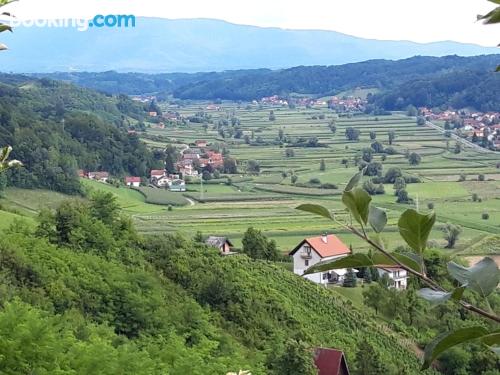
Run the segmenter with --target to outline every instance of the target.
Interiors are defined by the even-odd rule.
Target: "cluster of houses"
[[[184,180],[180,178],[180,174],[168,174],[166,170],[162,170],[151,170],[150,175],[150,181],[154,186],[163,188],[167,188],[171,191],[178,192],[186,192],[186,185]]]
[[[351,112],[364,111],[367,103],[367,101],[361,98],[352,96],[342,97],[337,97],[335,96],[327,101],[328,108],[336,110],[342,112]]]
[[[293,259],[293,272],[298,275],[318,284],[326,286],[331,285],[342,285],[348,270],[344,268],[304,275],[309,268],[321,262],[331,261],[345,257],[352,254],[352,250],[336,236],[332,234],[324,234],[322,235],[303,239],[289,254]],[[390,280],[391,286],[397,289],[406,289],[408,284],[408,276],[407,271],[397,266],[385,265],[379,265],[376,270],[381,278],[385,276]],[[236,254],[232,250],[233,244],[225,237],[219,237],[211,236],[206,241],[207,244],[218,249],[222,255],[227,255]],[[358,272],[354,268],[353,272]]]
[[[221,153],[207,149],[208,144],[206,140],[197,140],[195,143],[195,147],[190,147],[182,151],[181,157],[177,164],[177,169],[183,177],[189,176],[194,177],[198,177],[198,168],[202,168],[211,167],[211,169],[219,169],[223,167],[224,161],[223,155]]]
[[[490,141],[494,148],[500,150],[500,112],[474,112],[466,110],[454,111],[456,110],[448,110],[436,113],[433,110],[426,107],[419,108],[419,113],[429,121],[438,120],[460,125],[461,134],[470,139],[474,137],[481,139],[485,138]]]

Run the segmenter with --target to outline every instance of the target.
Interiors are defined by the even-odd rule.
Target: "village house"
[[[381,266],[376,268],[381,278],[385,275],[392,281],[390,287],[394,287],[397,289],[407,289],[407,284],[408,276],[407,271],[399,267],[389,266]]]
[[[186,185],[184,180],[178,179],[173,179],[169,185],[169,190],[173,192],[185,192],[186,190]]]
[[[216,248],[220,251],[221,255],[229,255],[234,253],[230,251],[233,246],[233,244],[225,237],[210,236],[206,241],[206,244],[212,247]]]
[[[198,177],[198,171],[194,168],[192,164],[187,164],[189,165],[181,166],[183,165],[178,165],[178,167],[179,173],[184,177],[182,178],[189,177]]]
[[[318,370],[318,375],[350,375],[349,371],[345,357],[344,352],[334,349],[318,348],[314,352],[314,361],[315,365]]]
[[[148,111],[148,115],[151,117],[157,117],[158,113],[154,111],[150,111],[149,113]]]
[[[152,178],[152,180],[151,182],[156,186],[160,187],[164,187],[169,186],[172,180],[171,179],[169,176],[164,175],[158,178]]]
[[[98,182],[107,183],[109,179],[109,173],[107,172],[89,172],[87,176],[90,179],[98,181]]]
[[[139,187],[141,183],[141,178],[139,177],[125,177],[125,182],[126,186],[131,187]]]
[[[206,148],[208,144],[206,140],[197,140],[195,141],[196,147],[202,148]]]
[[[164,176],[165,176],[166,172],[164,169],[162,170],[151,170],[150,174],[150,178],[152,179],[154,178],[158,179]]]
[[[304,239],[288,254],[293,257],[293,269],[295,274],[302,276],[308,268],[320,262],[344,257],[351,254],[350,248],[341,241],[337,236],[324,234],[323,235]],[[303,277],[319,284],[337,283],[342,282],[347,270],[345,269],[339,269],[331,271],[312,273]]]

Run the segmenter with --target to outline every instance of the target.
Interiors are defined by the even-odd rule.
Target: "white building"
[[[390,287],[394,287],[397,289],[406,289],[407,287],[408,276],[407,271],[401,268],[392,266],[381,266],[376,268],[381,278],[386,274],[391,281]]]
[[[293,256],[294,270],[295,274],[302,276],[308,268],[320,262],[344,257],[351,254],[350,248],[343,243],[339,238],[334,235],[322,235],[322,236],[307,238],[300,242],[288,255]],[[339,269],[330,271],[314,273],[303,277],[319,284],[338,283],[342,282],[347,271],[346,269]]]

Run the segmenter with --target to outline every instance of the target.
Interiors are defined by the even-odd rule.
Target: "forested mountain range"
[[[457,108],[470,107],[487,110],[500,110],[500,96],[498,92],[500,85],[500,75],[493,73],[499,60],[499,55],[483,55],[485,56],[467,57],[454,56],[438,57],[418,56],[402,60],[373,60],[357,63],[334,66],[303,66],[279,70],[260,69],[188,74],[163,74],[151,75],[139,73],[130,73],[122,74],[114,72],[92,73],[55,73],[44,75],[38,75],[72,82],[76,84],[111,93],[172,95],[181,99],[206,99],[251,100],[275,94],[285,96],[295,93],[317,96],[331,95],[358,87],[376,88],[380,93],[372,102],[387,110],[400,109],[408,104],[436,106],[441,105],[449,105]]]
[[[25,167],[8,172],[8,178],[2,175],[3,181],[8,180],[10,184],[23,187],[41,187],[68,193],[79,193],[81,188],[77,175],[77,168],[96,171],[103,170],[117,176],[128,174],[136,176],[146,176],[148,169],[154,166],[161,165],[141,141],[134,135],[127,132],[129,124],[141,120],[145,113],[145,108],[131,100],[126,95],[116,96],[106,95],[65,83],[44,79],[40,80],[22,76],[10,75],[1,75],[0,80],[0,145],[11,145],[14,149],[12,157],[23,161]]]
[[[157,73],[162,72],[196,72],[205,71],[266,68],[279,69],[302,65],[334,65],[363,61],[376,58],[389,59],[401,59],[417,55],[440,56],[455,54],[466,56],[495,53],[495,48],[447,41],[423,44],[407,41],[374,40],[356,37],[333,31],[319,30],[299,30],[241,25],[213,19],[169,19],[137,17],[135,27],[121,28],[91,28],[83,32],[73,27],[17,27],[12,34],[4,36],[4,42],[12,49],[2,57],[2,71],[20,73],[64,71],[62,72],[115,70],[121,72]],[[37,40],[37,46],[33,49],[33,40]],[[53,54],[46,51],[58,51]]]

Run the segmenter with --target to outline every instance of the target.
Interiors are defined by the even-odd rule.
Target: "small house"
[[[125,177],[125,182],[126,186],[131,187],[139,187],[141,183],[141,178],[139,177]]]
[[[341,258],[351,254],[350,248],[346,245],[336,236],[332,234],[323,234],[323,235],[304,239],[288,254],[293,257],[293,269],[295,274],[302,276],[308,268],[320,262]],[[303,276],[306,278],[319,284],[339,283],[343,282],[344,277],[347,272],[345,268],[323,272],[319,272]]]
[[[222,255],[227,255],[231,254],[231,249],[234,245],[225,237],[221,237],[211,236],[206,240],[206,244],[212,247],[218,248]]]
[[[201,148],[206,148],[208,144],[206,140],[196,140],[195,145],[196,143],[196,147]]]
[[[151,170],[150,174],[150,178],[152,179],[155,178],[157,179],[163,177],[166,173],[166,171],[164,170]]]
[[[107,172],[89,172],[88,174],[88,178],[94,180],[99,181],[97,182],[107,183],[109,179],[109,173]]]
[[[379,276],[382,277],[385,275],[390,279],[390,283],[389,287],[393,287],[397,289],[406,289],[408,282],[408,275],[407,271],[399,267],[391,266],[378,266],[377,269]]]
[[[315,365],[318,370],[318,375],[350,375],[349,371],[345,357],[344,353],[341,351],[333,349],[317,348],[314,353],[314,361]]]
[[[186,185],[184,180],[178,179],[174,179],[176,180],[172,180],[169,186],[170,186],[170,191],[175,192],[185,192],[186,190]]]

